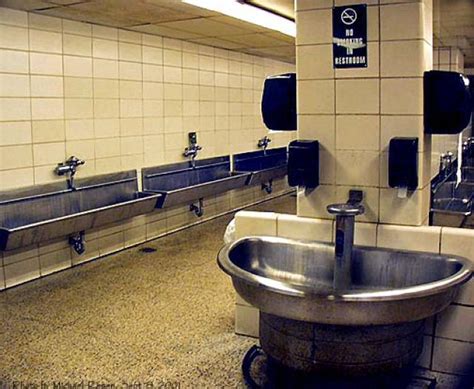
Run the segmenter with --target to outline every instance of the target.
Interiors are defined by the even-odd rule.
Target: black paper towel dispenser
[[[461,132],[468,124],[470,120],[472,107],[471,96],[469,89],[469,80],[461,74],[456,72],[440,71],[429,71],[424,73],[424,125],[425,133],[434,134],[456,134]]]
[[[272,76],[265,78],[261,107],[263,120],[265,124],[270,130],[281,131],[293,131],[297,129],[296,94],[296,73],[289,73]]]
[[[418,138],[398,137],[390,139],[389,148],[389,153],[388,176],[389,186],[393,188],[405,188],[412,191],[416,189],[418,185]]]
[[[314,140],[296,140],[289,143],[288,168],[288,184],[293,187],[298,186],[303,186],[309,188],[316,188],[319,184],[319,142]]]

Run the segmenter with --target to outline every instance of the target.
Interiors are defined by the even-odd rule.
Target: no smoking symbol
[[[341,19],[344,24],[348,25],[352,25],[357,19],[357,14],[355,10],[351,8],[347,8],[342,12],[341,17]]]

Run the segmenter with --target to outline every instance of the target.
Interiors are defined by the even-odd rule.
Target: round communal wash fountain
[[[338,245],[338,231],[336,232],[336,245],[274,237],[256,236],[246,237],[224,246],[218,254],[218,262],[223,271],[230,275],[237,293],[248,302],[260,310],[260,344],[267,355],[283,366],[306,372],[335,372],[340,375],[357,376],[389,372],[412,365],[422,351],[424,320],[445,309],[453,300],[460,286],[471,277],[472,267],[467,259],[456,256],[358,246],[350,247],[350,282],[337,285],[334,275],[337,265],[337,254],[348,257]]]

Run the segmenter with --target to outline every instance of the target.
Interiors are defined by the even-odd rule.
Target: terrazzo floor
[[[230,280],[216,265],[216,255],[222,244],[223,234],[232,214],[214,220],[83,265],[0,293],[0,387],[39,388],[69,388],[117,386],[184,388],[244,387],[240,370],[242,357],[255,340],[233,335],[234,293]],[[295,213],[296,201],[294,197],[286,196],[259,205],[251,209]],[[144,247],[155,248],[156,252],[146,253],[140,250]]]

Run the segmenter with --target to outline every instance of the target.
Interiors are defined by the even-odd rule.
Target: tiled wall
[[[260,104],[263,82],[266,75],[294,71],[294,65],[220,49],[144,34],[0,8],[0,190],[65,179],[52,174],[56,164],[71,155],[86,159],[86,165],[79,168],[77,177],[150,166],[184,160],[181,154],[187,143],[187,131],[197,131],[199,144],[204,148],[198,158],[255,150],[258,139],[268,133],[261,121]],[[95,231],[86,231],[87,252],[82,256],[75,255],[64,239],[1,254],[0,290],[156,237],[197,221],[186,205],[174,208],[159,211]],[[204,200],[205,218],[270,197],[255,186]],[[290,133],[271,133],[271,147],[286,145],[294,135]],[[282,179],[275,186],[274,195],[289,190]]]
[[[347,1],[298,1],[296,2],[297,16],[297,53],[299,137],[319,140],[322,149],[320,160],[321,185],[310,193],[300,192],[298,196],[298,212],[299,216],[330,218],[325,208],[330,203],[347,200],[349,188],[361,188],[365,193],[366,213],[361,218],[366,221],[398,224],[419,225],[427,222],[428,215],[431,148],[430,137],[423,134],[423,72],[432,68],[432,2],[428,1],[368,1],[368,67],[356,69],[333,69],[332,58],[332,5],[347,5]],[[411,136],[419,138],[419,186],[407,199],[399,199],[397,190],[388,187],[387,170],[389,140],[395,136]]]
[[[183,160],[181,154],[187,143],[187,132],[196,130],[203,150],[199,157],[213,156],[255,149],[257,140],[267,133],[262,123],[259,104],[265,75],[295,70],[293,65],[230,51],[140,33],[59,19],[36,14],[0,8],[0,189],[47,182],[57,179],[53,174],[54,166],[72,154],[88,160],[78,174],[82,176]],[[287,145],[290,135],[272,133],[272,146]]]
[[[428,322],[426,327],[424,352],[418,361],[419,365],[435,372],[460,375],[472,373],[469,364],[474,356],[474,339],[472,329],[474,325],[474,280],[471,279],[462,289],[455,302],[442,313]],[[463,256],[474,262],[474,230],[459,229],[446,227],[410,226],[400,226],[358,222],[355,228],[355,244],[386,248],[405,249]],[[330,220],[306,218],[283,214],[243,211],[236,214],[236,236],[265,235],[330,242],[334,241],[334,222]],[[258,337],[258,310],[237,295],[235,325],[236,333],[249,336]]]
[[[439,171],[440,155],[449,151],[451,151],[456,157],[459,144],[460,138],[464,139],[472,135],[472,123],[463,131],[462,135],[438,135],[432,137],[432,157],[431,168],[432,176],[436,175]],[[455,47],[439,47],[433,49],[433,70],[439,70],[452,71],[464,73],[464,56],[461,50]]]

